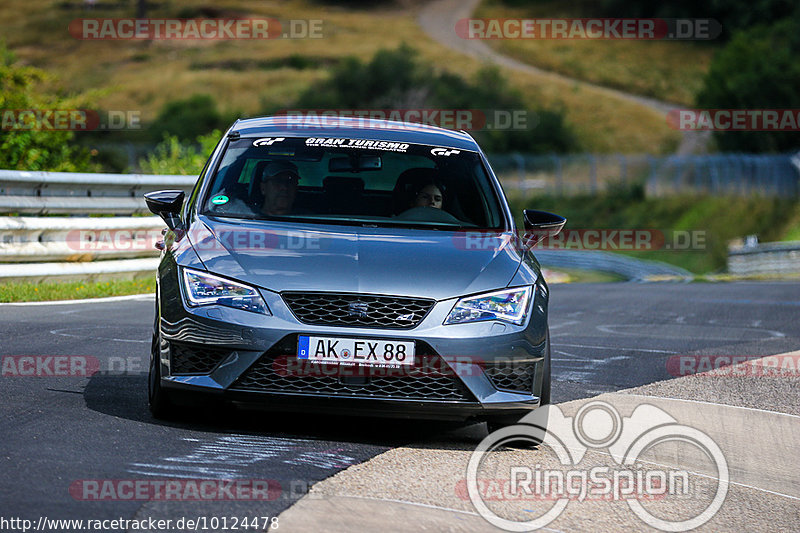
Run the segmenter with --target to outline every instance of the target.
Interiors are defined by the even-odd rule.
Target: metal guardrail
[[[189,192],[197,181],[197,176],[82,173],[36,172],[0,170],[0,213],[31,214],[39,215],[54,214],[108,214],[129,215],[148,213],[142,194],[146,192],[159,189],[180,189]]]
[[[128,274],[132,276],[155,271],[158,253],[152,245],[165,225],[159,217],[130,215],[149,213],[143,198],[145,192],[161,189],[180,189],[190,193],[197,176],[38,172],[0,170],[0,213],[18,216],[0,216],[0,281],[81,278],[100,278],[111,275]],[[35,217],[18,215],[69,215]],[[126,216],[86,216],[98,214]]]
[[[138,257],[151,257],[157,255],[154,245],[165,225],[159,217],[0,217],[0,262],[12,262],[16,263],[54,261],[81,262],[103,259],[118,259]]]
[[[642,184],[649,196],[692,193],[739,195],[774,195],[795,197],[800,195],[800,156],[787,154],[768,155],[758,154],[730,154],[658,156],[631,154],[578,154],[556,155],[497,154],[488,156],[493,168],[502,181],[505,188],[520,191],[524,194],[534,192],[561,195],[596,193],[618,185]]]
[[[595,250],[550,250],[533,248],[533,253],[543,267],[604,271],[620,275],[631,281],[641,282],[659,280],[663,279],[689,281],[693,280],[693,275],[686,270],[676,266],[656,261],[647,261],[610,252]]]
[[[151,245],[164,225],[158,217],[129,216],[147,212],[142,194],[150,190],[174,188],[189,192],[196,181],[195,176],[56,173],[0,170],[0,213],[27,214],[60,214],[72,216],[49,216],[45,217],[7,216],[0,218],[0,280],[90,277],[118,273],[134,274],[153,271],[157,263],[157,252]],[[613,254],[579,252],[572,254],[539,250],[535,252],[546,265],[614,271],[636,281],[661,276],[691,278],[686,271],[662,264],[642,262]],[[729,258],[729,271],[733,273],[800,272],[800,243],[779,243],[731,250]],[[101,217],[79,216],[99,213],[130,215],[123,217]]]
[[[729,248],[728,265],[728,272],[736,275],[800,273],[800,241],[792,241],[788,242],[767,243],[744,246],[737,246]]]

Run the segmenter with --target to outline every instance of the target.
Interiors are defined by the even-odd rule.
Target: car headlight
[[[191,269],[183,268],[183,279],[189,306],[198,306],[215,304],[270,315],[270,311],[256,288],[204,272]]]
[[[443,324],[454,324],[490,320],[499,320],[519,325],[525,321],[532,290],[530,286],[492,292],[460,299],[456,304]]]

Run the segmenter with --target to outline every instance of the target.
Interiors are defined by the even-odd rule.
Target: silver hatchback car
[[[476,142],[466,133],[413,124],[351,118],[310,125],[287,116],[239,120],[227,131],[208,161],[187,201],[182,191],[160,191],[145,195],[149,208],[168,225],[157,277],[156,309],[149,380],[149,407],[156,417],[168,416],[204,396],[241,406],[288,411],[461,420],[487,420],[492,427],[511,423],[550,400],[550,352],[547,322],[548,288],[528,244],[540,236],[558,233],[566,220],[542,211],[524,211],[526,238],[519,234],[501,186]]]

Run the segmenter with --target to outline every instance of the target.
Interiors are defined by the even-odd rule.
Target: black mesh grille
[[[175,375],[180,374],[206,374],[211,372],[217,365],[221,361],[230,354],[230,350],[211,348],[204,346],[189,345],[178,343],[170,343],[171,367],[171,374]]]
[[[298,360],[295,355],[297,336],[288,337],[261,357],[232,385],[231,389],[263,392],[290,393],[383,399],[404,399],[409,400],[474,402],[474,398],[439,356],[425,343],[417,342],[416,364],[412,367],[391,369],[357,366],[341,367],[335,364],[319,363]]]
[[[336,293],[312,293],[286,292],[281,295],[287,305],[300,322],[313,325],[392,328],[397,329],[409,329],[416,326],[430,310],[435,302],[429,299],[389,296]]]
[[[519,392],[532,393],[533,381],[536,369],[536,364],[532,362],[511,362],[495,365],[488,365],[485,369],[486,375],[497,389]]]

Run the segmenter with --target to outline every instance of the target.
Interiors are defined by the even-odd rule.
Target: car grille
[[[415,366],[410,368],[388,369],[358,366],[340,367],[336,364],[311,362],[296,359],[297,335],[292,335],[261,356],[231,387],[232,390],[365,398],[434,401],[475,402],[474,398],[452,371],[427,344],[417,341],[417,360]]]
[[[350,293],[327,293],[283,292],[282,296],[288,307],[300,322],[311,325],[388,328],[399,329],[410,329],[418,325],[434,305],[434,300],[418,298],[356,294]]]
[[[532,362],[510,362],[496,365],[487,365],[484,371],[494,386],[498,389],[531,394],[533,389],[533,381],[536,370],[536,363]]]
[[[230,354],[230,350],[211,348],[204,346],[196,346],[172,342],[174,343],[170,343],[171,369],[171,374],[175,375],[186,374],[208,374],[225,358]]]

